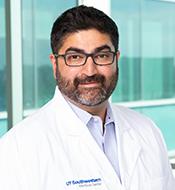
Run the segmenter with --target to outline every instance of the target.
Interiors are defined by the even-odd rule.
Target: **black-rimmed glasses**
[[[91,53],[90,54],[86,53],[72,52],[64,54],[54,54],[55,58],[63,57],[66,65],[68,66],[75,67],[81,66],[86,64],[88,57],[91,57],[93,61],[96,65],[103,66],[112,64],[114,61],[114,57],[115,59],[116,52],[108,51],[99,51],[101,52]]]

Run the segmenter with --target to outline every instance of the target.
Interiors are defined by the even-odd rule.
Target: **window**
[[[32,0],[27,1],[23,0],[22,3],[22,14],[23,48],[23,104],[24,110],[34,109],[39,107],[45,103],[53,96],[55,87],[55,81],[52,73],[52,67],[49,58],[49,54],[51,53],[50,42],[50,34],[52,25],[57,16],[65,10],[76,5],[76,1],[74,0],[65,1],[64,3],[60,0],[53,0],[52,2],[49,0],[38,1]]]
[[[45,103],[53,96],[55,85],[54,77],[53,77],[51,65],[49,59],[49,55],[51,52],[49,35],[51,30],[52,25],[57,16],[65,10],[76,5],[76,1],[74,0],[65,1],[63,4],[61,0],[54,0],[51,2],[48,0],[39,1],[31,0],[26,1],[22,0],[23,1],[18,0],[17,3],[12,1],[8,1],[7,5],[4,1],[0,1],[0,21],[1,25],[0,36],[0,137],[8,130],[7,125],[7,105],[12,103],[7,101],[6,89],[7,85],[6,64],[6,36],[5,27],[7,20],[5,20],[5,10],[9,9],[8,10],[8,14],[11,10],[9,2],[16,9],[19,9],[19,4],[21,7],[21,20],[17,22],[22,30],[22,52],[17,48],[19,54],[22,53],[22,60],[23,66],[22,73],[18,72],[23,76],[23,109],[24,113],[16,113],[16,115],[21,115],[26,116],[29,112],[25,113],[25,111],[36,109]],[[11,28],[16,27],[16,22],[11,23]],[[19,80],[15,78],[12,85],[16,84]],[[20,102],[21,102],[21,97],[14,97]],[[13,51],[13,55],[14,55],[17,50],[16,51],[14,47]],[[16,74],[13,70],[13,74],[16,75]],[[20,19],[19,14],[17,18]],[[12,59],[12,66],[14,61]],[[11,58],[14,59],[15,56]],[[12,20],[14,21],[14,17]],[[13,116],[13,110],[12,113]]]
[[[122,1],[111,1],[111,15],[119,26],[120,38],[120,44],[121,58],[119,62],[120,74],[119,84],[112,98],[112,102],[129,102],[134,101],[132,105],[133,108],[147,115],[153,119],[162,131],[166,141],[169,150],[175,150],[175,138],[174,140],[175,129],[174,125],[175,121],[175,57],[175,23],[173,18],[175,17],[175,3],[169,2],[146,0],[135,0],[135,3],[126,0]]]
[[[0,21],[1,25],[0,34],[0,136],[6,132],[7,128],[7,119],[6,121],[7,116],[6,93],[6,55],[5,48],[6,50],[5,42],[6,38],[5,29],[5,1],[0,1]]]

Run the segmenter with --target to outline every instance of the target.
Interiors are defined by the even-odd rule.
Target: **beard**
[[[112,74],[109,78],[106,79],[104,75],[96,74],[92,76],[83,75],[80,77],[76,77],[73,81],[69,80],[65,77],[62,76],[57,65],[57,74],[56,72],[57,79],[56,79],[58,87],[62,94],[67,97],[74,102],[80,104],[88,106],[95,106],[100,104],[107,100],[110,96],[114,90],[117,84],[118,78],[118,68],[117,66],[116,72]],[[90,82],[95,82],[99,84],[97,87],[82,87],[81,84],[92,83]]]

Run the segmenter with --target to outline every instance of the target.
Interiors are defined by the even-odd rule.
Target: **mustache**
[[[104,84],[105,80],[105,77],[102,75],[94,74],[96,75],[91,76],[87,76],[80,78],[76,77],[74,80],[74,86],[77,87],[78,87],[79,84],[82,84],[91,82],[95,82]]]

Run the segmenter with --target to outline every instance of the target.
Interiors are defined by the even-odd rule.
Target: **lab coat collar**
[[[120,133],[122,133],[122,134],[127,131],[131,129],[132,129],[131,125],[127,122],[126,121],[124,117],[123,118],[123,113],[121,113],[121,111],[118,107],[118,106],[111,104],[111,107],[113,115],[114,120],[116,125],[118,126]]]
[[[137,135],[134,129],[133,130],[134,126],[125,118],[128,117],[128,113],[122,113],[120,108],[116,106],[112,106],[114,117],[115,122],[117,126],[116,134],[118,142],[119,163],[119,164],[121,175],[121,177],[122,181],[129,190],[129,185],[131,184],[132,174],[133,176],[134,169],[136,165],[142,149],[140,144],[138,141]],[[127,109],[124,111],[127,112]]]
[[[64,125],[64,131],[66,131],[66,135],[75,136],[79,136],[88,129],[85,129],[88,127],[82,127],[82,125],[84,126],[83,122],[79,119],[74,111],[73,112],[69,104],[65,99],[58,88],[59,87],[56,87],[55,94],[53,99],[55,108],[56,118],[60,124],[61,121]],[[61,118],[60,116],[61,114]]]

